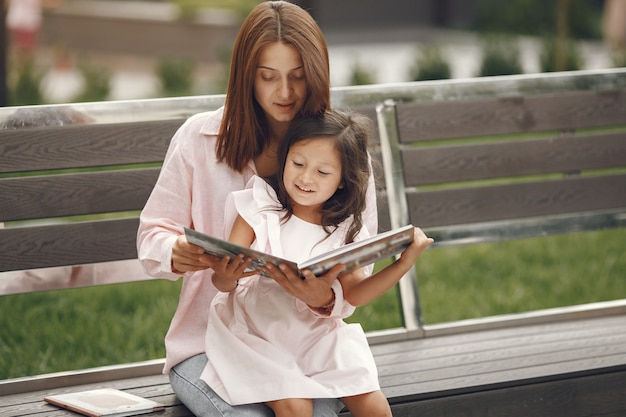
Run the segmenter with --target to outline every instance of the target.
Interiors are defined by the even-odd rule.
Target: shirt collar
[[[207,136],[218,136],[220,127],[223,120],[224,107],[223,106],[218,109],[214,111],[212,115],[206,119],[200,130],[200,133]],[[249,160],[247,164],[248,171],[246,172],[244,168],[244,173],[247,178],[257,174],[256,167],[253,160]]]
[[[212,115],[206,119],[200,130],[201,134],[209,136],[216,136],[219,134],[219,130],[223,119],[224,108],[223,106],[218,109],[214,111]]]

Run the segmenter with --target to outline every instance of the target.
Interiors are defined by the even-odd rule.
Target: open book
[[[367,265],[400,253],[413,241],[413,225],[408,225],[401,228],[382,233],[361,241],[352,243],[320,255],[298,264],[275,256],[245,247],[187,228],[184,229],[187,241],[203,248],[206,253],[219,257],[229,256],[234,259],[240,253],[252,259],[249,269],[254,270],[263,275],[262,267],[269,263],[276,265],[283,263],[298,271],[308,269],[318,276],[323,275],[336,265],[341,263],[345,265],[344,274]]]
[[[156,411],[162,411],[166,408],[160,403],[122,391],[110,388],[92,390],[47,396],[43,399],[51,404],[92,417],[119,417],[130,416],[149,413]]]

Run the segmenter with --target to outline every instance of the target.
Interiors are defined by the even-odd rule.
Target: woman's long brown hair
[[[254,82],[260,55],[263,48],[270,43],[279,42],[295,47],[301,56],[307,88],[307,97],[300,112],[296,117],[309,116],[319,116],[330,107],[330,83],[328,51],[326,43],[319,27],[310,14],[297,5],[283,1],[265,1],[256,6],[243,23],[234,46],[226,97],[224,117],[220,129],[216,146],[217,159],[226,163],[233,169],[241,172],[247,163],[262,152],[269,141],[269,135],[267,121],[263,111],[254,98]]]

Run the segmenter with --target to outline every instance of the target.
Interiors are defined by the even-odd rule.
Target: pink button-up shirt
[[[234,191],[243,189],[252,175],[257,173],[252,160],[241,173],[234,171],[225,164],[217,162],[215,151],[216,140],[223,114],[223,108],[212,112],[201,113],[191,117],[181,126],[172,139],[158,180],[141,214],[137,242],[139,259],[147,273],[153,277],[177,279],[181,276],[171,271],[171,258],[174,242],[186,226],[214,236],[224,238],[224,214],[226,197]],[[212,269],[185,273],[178,306],[165,339],[166,353],[165,374],[177,363],[205,351],[205,335],[210,302],[217,292],[211,281]],[[373,177],[371,177],[363,220],[371,235],[377,233],[376,200]],[[339,296],[334,310],[351,307]]]

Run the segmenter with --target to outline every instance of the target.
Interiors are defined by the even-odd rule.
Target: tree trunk
[[[554,65],[555,71],[562,71],[566,69],[568,49],[569,23],[569,18],[570,0],[558,0],[557,4],[556,23],[555,60]]]

